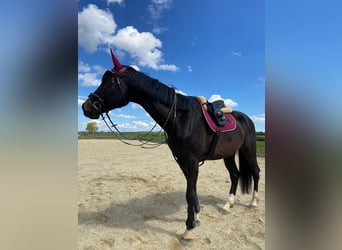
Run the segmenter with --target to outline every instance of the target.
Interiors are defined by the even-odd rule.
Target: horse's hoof
[[[180,240],[179,240],[182,245],[186,247],[192,247],[194,244],[194,240],[192,239],[185,239],[182,237],[181,236]]]
[[[189,247],[193,245],[194,241],[193,236],[193,230],[188,230],[187,228],[183,234],[182,234],[180,238],[180,242],[185,246]]]
[[[251,209],[257,210],[257,204],[250,204],[249,207]]]
[[[233,205],[228,203],[226,205],[221,208],[221,213],[225,215],[230,213],[230,211],[231,213],[230,208],[233,207]]]
[[[227,215],[230,214],[230,210],[224,209],[226,208],[222,208],[218,211],[223,215]]]

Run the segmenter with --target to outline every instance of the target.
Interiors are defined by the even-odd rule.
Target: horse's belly
[[[215,160],[229,157],[235,154],[240,146],[240,144],[234,143],[232,142],[228,143],[230,142],[220,140],[217,145],[213,155],[210,159]]]

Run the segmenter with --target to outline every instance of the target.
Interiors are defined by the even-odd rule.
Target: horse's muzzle
[[[82,105],[82,109],[85,116],[91,119],[98,119],[100,115],[99,111],[94,108],[88,101],[85,101]]]

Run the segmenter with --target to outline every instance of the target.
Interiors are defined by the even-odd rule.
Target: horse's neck
[[[163,129],[167,130],[168,126],[165,126],[168,124],[166,124],[169,119],[168,118],[171,111],[171,106],[167,106],[158,102],[154,102],[153,104],[149,103],[150,104],[142,103],[140,104],[146,111]]]
[[[148,114],[166,131],[167,131],[170,126],[169,125],[172,122],[166,122],[168,121],[172,118],[169,118],[172,106],[173,105],[167,105],[162,102],[159,100],[152,97],[151,97],[149,93],[145,91],[132,91],[131,95],[130,96],[130,101],[134,102],[141,105]],[[162,127],[167,124],[165,123],[169,124],[165,127]]]

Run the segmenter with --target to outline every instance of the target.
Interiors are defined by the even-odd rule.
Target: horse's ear
[[[117,58],[115,56],[111,48],[110,50],[112,59],[114,66],[114,67],[116,70],[120,70],[122,67],[122,66],[119,62]]]

